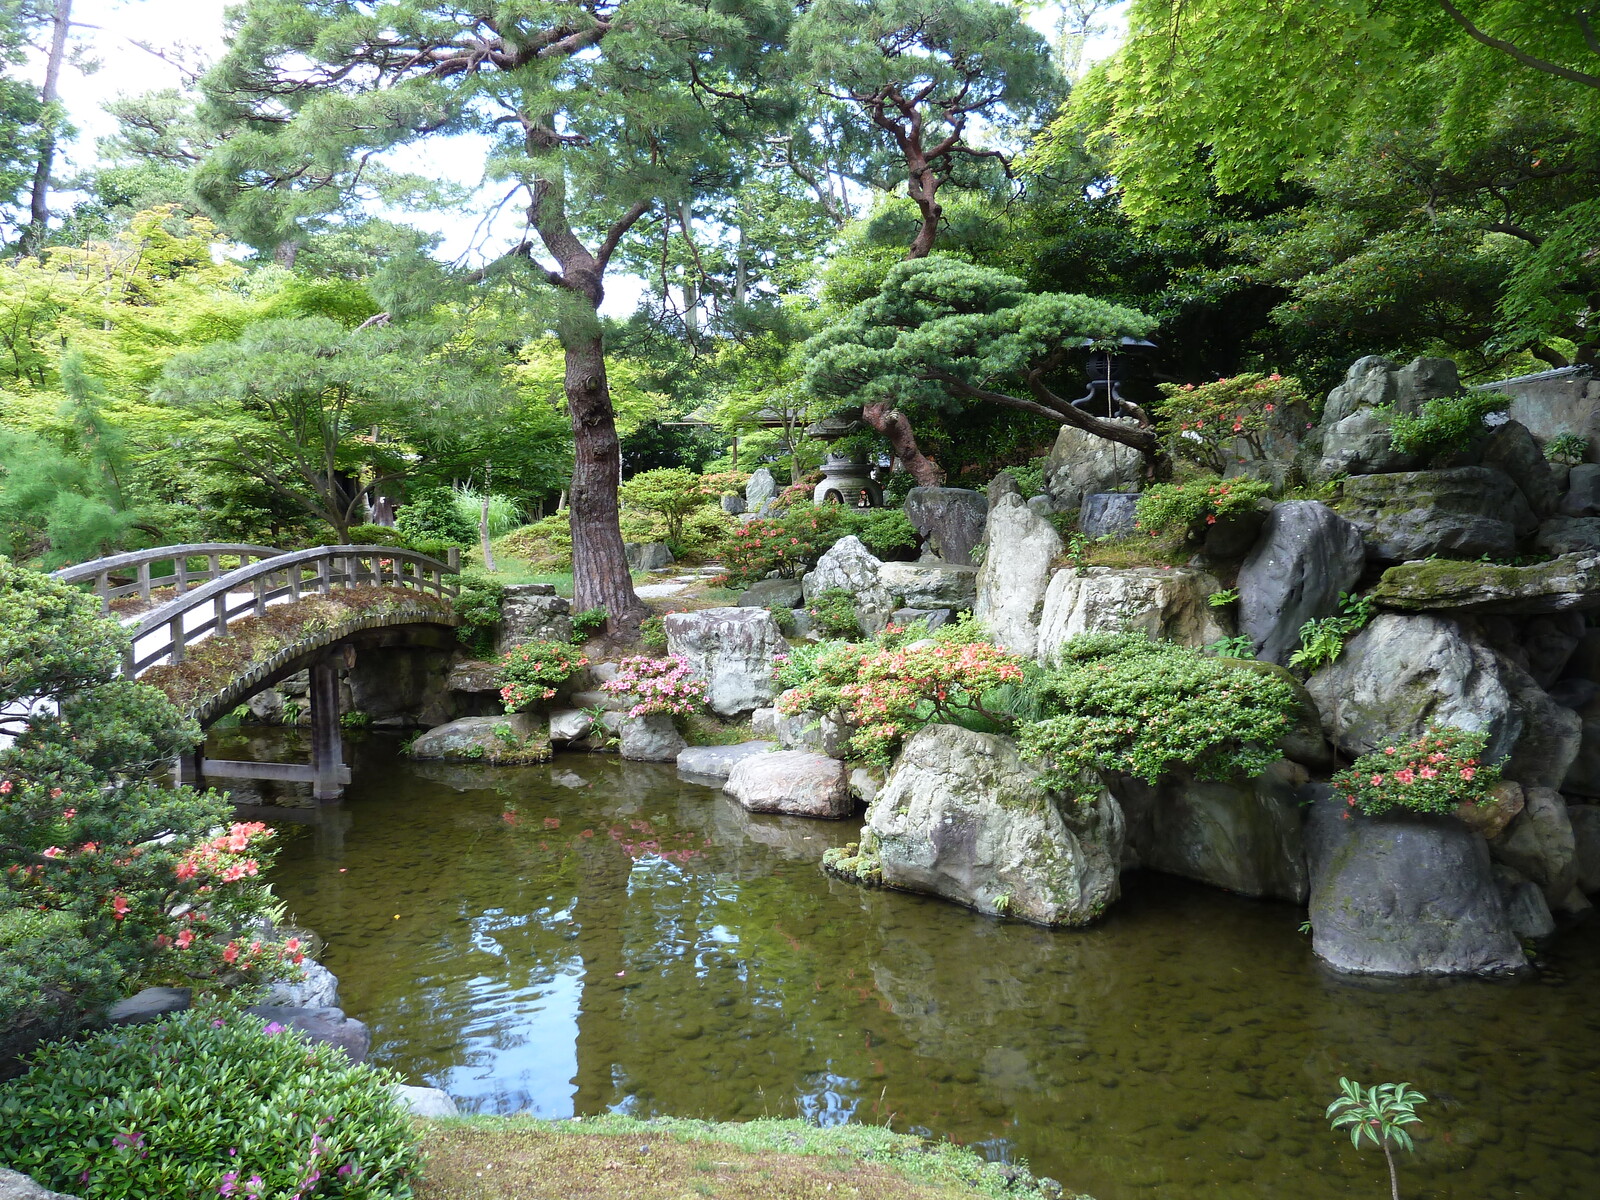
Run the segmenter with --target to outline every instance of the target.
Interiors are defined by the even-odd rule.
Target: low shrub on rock
[[[1483,761],[1489,735],[1436,724],[1420,737],[1409,741],[1390,744],[1362,756],[1331,779],[1332,786],[1345,796],[1346,804],[1370,816],[1398,809],[1437,814],[1454,812],[1462,805],[1488,801],[1493,786],[1501,779],[1500,765]]]
[[[1264,481],[1241,478],[1225,479],[1214,476],[1204,476],[1178,483],[1158,484],[1142,492],[1135,509],[1137,528],[1149,537],[1158,538],[1164,535],[1184,535],[1194,539],[1202,536],[1206,527],[1228,517],[1239,516],[1254,509],[1258,502],[1270,494],[1270,485]]]
[[[418,1160],[408,1117],[397,1106],[389,1090],[396,1077],[365,1065],[352,1065],[339,1048],[308,1041],[296,1031],[228,1006],[207,1005],[155,1023],[106,1030],[80,1042],[48,1044],[35,1054],[29,1073],[0,1087],[0,1159],[51,1188],[93,1200],[127,1200],[134,1197],[339,1200],[402,1200],[414,1194],[410,1182]]]
[[[808,605],[806,610],[813,619],[819,631],[833,637],[849,637],[859,632],[855,609],[854,595],[846,588],[827,588],[816,594]]]
[[[538,702],[555,698],[557,688],[588,663],[588,659],[570,644],[535,640],[514,647],[502,658],[497,678],[500,685],[500,695],[506,712],[518,712]]]
[[[1241,668],[1172,642],[1152,641],[1139,634],[1093,634],[1072,639],[1062,649],[1058,667],[1044,673],[1031,689],[1042,719],[1023,726],[1017,738],[1025,756],[1043,764],[1054,785],[1092,800],[1084,780],[1106,772],[1131,775],[1150,783],[1176,768],[1187,768],[1200,780],[1259,775],[1281,756],[1277,744],[1298,708],[1291,683],[1273,674]]]
[[[1205,384],[1160,384],[1162,398],[1155,404],[1168,432],[1168,450],[1176,457],[1188,458],[1219,474],[1234,462],[1238,442],[1247,445],[1257,459],[1267,457],[1262,438],[1275,428],[1282,428],[1289,413],[1305,413],[1310,407],[1308,395],[1297,378],[1247,373]]]

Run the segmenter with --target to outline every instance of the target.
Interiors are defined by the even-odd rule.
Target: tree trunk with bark
[[[863,407],[863,418],[867,424],[887,439],[894,454],[916,481],[918,486],[931,487],[942,486],[946,479],[945,472],[935,461],[922,453],[906,416],[886,403],[874,403]]]
[[[60,72],[65,59],[70,22],[71,0],[56,0],[52,22],[52,39],[40,96],[42,110],[40,147],[30,193],[30,221],[21,239],[20,250],[24,255],[37,254],[48,233],[49,210],[48,205],[49,188],[56,145],[56,116],[50,109],[58,100]]]

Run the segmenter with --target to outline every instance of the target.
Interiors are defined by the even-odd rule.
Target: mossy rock
[[[1600,607],[1600,552],[1567,554],[1540,564],[1507,565],[1477,561],[1427,560],[1405,562],[1386,571],[1370,595],[1380,607],[1403,611],[1439,611],[1533,615]]]

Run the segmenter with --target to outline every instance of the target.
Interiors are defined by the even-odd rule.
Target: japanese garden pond
[[[1382,1157],[1329,1130],[1322,1113],[1343,1074],[1367,1083],[1407,1080],[1428,1096],[1416,1153],[1401,1162],[1403,1195],[1454,1200],[1592,1195],[1600,1161],[1600,920],[1562,932],[1535,973],[1512,981],[1384,982],[1337,979],[1317,967],[1298,911],[1147,873],[1125,876],[1125,899],[1089,930],[1052,931],[989,919],[932,899],[847,886],[820,872],[822,850],[853,839],[858,825],[748,814],[716,790],[679,780],[673,768],[577,754],[522,769],[415,764],[398,757],[398,739],[369,733],[354,748],[354,782],[341,805],[274,814],[281,851],[271,882],[295,919],[322,934],[346,1011],[372,1027],[372,1061],[449,1092],[465,1111],[563,1117],[612,1111],[737,1119],[767,1115],[881,1123],[969,1144],[992,1158],[1017,1159],[1101,1200],[1151,1196],[1340,1198],[1384,1194]]]

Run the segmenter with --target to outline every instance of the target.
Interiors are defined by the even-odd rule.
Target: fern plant
[[[1342,653],[1347,640],[1367,625],[1374,614],[1375,604],[1370,598],[1341,592],[1340,614],[1324,618],[1314,618],[1304,623],[1300,631],[1301,647],[1290,658],[1289,665],[1313,673],[1337,660]]]
[[[1341,1077],[1339,1081],[1341,1093],[1328,1107],[1325,1114],[1334,1129],[1348,1128],[1353,1146],[1359,1149],[1364,1139],[1378,1146],[1384,1154],[1389,1170],[1392,1200],[1399,1200],[1398,1176],[1390,1145],[1397,1145],[1410,1152],[1415,1147],[1406,1127],[1421,1123],[1415,1109],[1427,1099],[1405,1082],[1375,1085],[1365,1089],[1357,1082]]]

